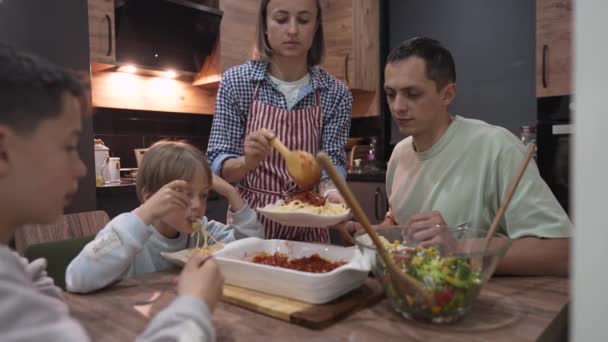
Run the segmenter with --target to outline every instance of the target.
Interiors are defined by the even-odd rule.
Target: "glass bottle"
[[[532,143],[536,144],[536,126],[525,125],[521,126],[520,133],[520,137],[521,141],[526,148],[527,148],[530,143]],[[536,152],[535,150],[534,157],[536,160]]]
[[[370,140],[369,145],[370,148],[368,153],[366,167],[368,171],[376,171],[377,169],[377,164],[378,146],[377,137],[370,137],[369,140]]]

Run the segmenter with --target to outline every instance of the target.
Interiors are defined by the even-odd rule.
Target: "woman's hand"
[[[147,225],[151,224],[155,221],[164,217],[174,211],[180,209],[186,211],[190,205],[190,198],[188,195],[189,187],[187,182],[183,180],[175,180],[165,185],[150,197],[145,199],[144,203],[133,212]]]
[[[275,134],[271,131],[267,129],[261,129],[256,131],[255,131],[246,136],[244,143],[244,159],[245,167],[249,170],[255,169],[259,164],[262,161],[270,154],[271,148],[271,140],[275,138]]]

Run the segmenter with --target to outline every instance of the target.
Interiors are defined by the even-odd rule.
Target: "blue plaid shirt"
[[[264,62],[250,61],[227,70],[223,76],[219,89],[216,102],[216,107],[207,152],[213,172],[219,175],[224,161],[229,158],[233,158],[243,155],[245,134],[250,107],[256,86],[260,82],[257,100],[269,105],[283,109],[288,109],[285,97],[269,78],[267,71],[268,64]],[[320,148],[328,154],[344,178],[346,177],[346,160],[344,148],[348,138],[350,128],[352,108],[352,94],[347,86],[323,70],[319,67],[313,67],[309,69],[312,81],[301,91],[296,104],[291,110],[296,110],[315,105],[315,92],[319,89],[323,117]],[[323,178],[328,177],[324,171]]]

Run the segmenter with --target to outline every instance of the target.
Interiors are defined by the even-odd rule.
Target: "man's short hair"
[[[84,99],[86,89],[84,85],[75,74],[38,57],[19,52],[9,46],[0,44],[0,124],[9,126],[21,134],[26,134],[35,131],[40,121],[60,116],[63,109],[63,97],[66,92],[80,99]],[[86,110],[84,105],[82,111]]]
[[[452,56],[450,52],[436,40],[425,37],[415,37],[403,42],[398,46],[391,50],[387,58],[387,64],[397,62],[415,56],[425,60],[427,78],[435,82],[438,90],[442,89],[446,85],[456,81],[456,77],[455,64]]]

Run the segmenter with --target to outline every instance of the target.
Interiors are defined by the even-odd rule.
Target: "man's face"
[[[425,61],[419,57],[413,56],[406,59],[387,64],[385,70],[385,82],[384,86],[390,111],[402,134],[417,136],[432,133],[442,121],[447,112],[447,106],[452,102],[455,92],[455,87],[453,83],[446,85],[438,92],[435,82],[427,78]]]
[[[0,158],[0,179],[4,187],[3,192],[12,198],[9,202],[16,221],[23,220],[29,223],[37,223],[44,224],[53,222],[63,213],[63,209],[69,204],[78,187],[78,180],[84,176],[87,171],[78,154],[78,145],[82,129],[80,102],[75,97],[66,93],[62,98],[63,107],[59,116],[39,122],[34,131],[28,134],[20,134],[4,126],[0,126],[0,147],[2,154]],[[1,198],[2,202],[7,203],[7,198]]]

